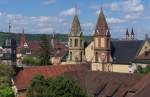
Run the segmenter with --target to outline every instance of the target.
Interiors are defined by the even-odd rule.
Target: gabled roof
[[[73,20],[71,29],[70,36],[76,36],[80,35],[81,31],[80,21],[79,20],[77,15],[75,15],[74,18],[74,20]]]
[[[111,51],[112,49],[111,54],[112,52],[113,63],[131,63],[133,61],[137,54],[139,50],[142,45],[143,41],[138,40],[134,40],[132,41],[112,41],[111,44]]]
[[[108,24],[107,24],[105,16],[103,12],[103,9],[101,7],[101,12],[100,12],[98,20],[96,26],[95,31],[95,35],[106,35],[108,28]]]
[[[71,78],[77,82],[81,87],[82,88],[88,93],[90,97],[123,97],[123,96],[126,92],[128,90],[139,81],[142,77],[140,75],[132,74],[120,73],[108,72],[92,71],[78,71],[76,72],[66,72],[65,75],[66,76]]]
[[[23,70],[20,71],[16,76],[14,80],[16,88],[19,90],[17,91],[26,90],[34,76],[39,75],[37,74],[41,74],[45,76],[46,77],[52,77],[61,75],[65,72],[74,71],[88,70],[89,69],[88,65],[89,66],[88,64],[80,65],[69,65],[65,64],[67,65],[50,66],[34,66],[24,67]]]
[[[149,97],[150,95],[150,73],[148,74],[147,74],[140,80],[129,90],[128,91],[128,92],[125,97]]]

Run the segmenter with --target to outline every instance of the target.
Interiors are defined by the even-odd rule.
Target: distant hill
[[[18,44],[19,42],[19,34],[18,33],[14,33],[0,32],[0,46],[3,44],[4,40],[8,38],[9,37],[15,37],[17,41]],[[25,34],[26,38],[28,41],[29,42],[35,41],[39,41],[41,36],[44,34]],[[58,40],[64,42],[68,40],[68,34],[57,34],[56,37]],[[92,39],[92,37],[90,36],[85,36],[84,40],[85,38],[85,41],[91,41]],[[52,38],[52,34],[50,34],[46,36],[50,37],[48,38]]]

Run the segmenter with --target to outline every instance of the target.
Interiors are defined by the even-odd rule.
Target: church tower
[[[101,7],[101,11],[99,15],[99,16],[94,33],[94,61],[93,59],[94,63],[102,63],[100,64],[104,65],[104,63],[110,63],[112,59],[111,56],[111,36],[110,31],[108,27],[108,24],[107,24],[105,16],[103,12],[103,10]],[[102,66],[102,70],[105,71],[105,66]]]
[[[130,40],[130,37],[129,32],[127,27],[126,34],[126,40]]]
[[[71,32],[69,34],[68,47],[69,45],[69,53],[67,63],[72,64],[80,64],[85,62],[85,58],[84,43],[83,32],[82,32],[79,19],[78,20],[78,16],[77,13],[76,13],[73,20],[71,28]]]
[[[131,40],[135,40],[135,34],[133,29],[132,27],[131,34]]]
[[[24,29],[23,29],[21,34],[20,35],[20,47],[23,48],[28,48],[29,47],[27,42],[26,39],[25,35],[24,34]]]

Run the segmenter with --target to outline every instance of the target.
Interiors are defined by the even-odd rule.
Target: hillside
[[[17,41],[18,44],[19,40],[19,34],[18,33],[14,33],[0,32],[0,46],[1,46],[6,38],[11,37],[15,37]],[[41,36],[43,35],[41,34],[25,34],[26,38],[27,38],[28,42],[37,41],[39,41]],[[57,34],[56,37],[58,40],[59,38],[59,41],[63,41],[61,42],[66,41],[68,40],[68,35],[66,34]],[[85,41],[91,41],[92,37],[90,36],[85,36]],[[47,36],[50,38],[52,38],[52,34],[51,34]]]

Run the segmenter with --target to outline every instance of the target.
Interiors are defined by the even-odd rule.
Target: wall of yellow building
[[[116,72],[125,73],[129,73],[129,65],[127,64],[112,64],[109,68],[110,72]],[[102,65],[99,63],[92,63],[91,66],[92,64],[91,69],[93,71],[102,71]],[[106,63],[106,65],[107,65],[107,64]],[[107,72],[107,71],[106,70],[106,72]]]
[[[129,73],[129,65],[127,64],[115,64],[111,65],[113,66],[113,72],[118,72],[125,73]]]
[[[85,49],[85,56],[87,61],[89,62],[90,61],[91,62],[93,60],[94,56],[94,42],[91,42]]]

